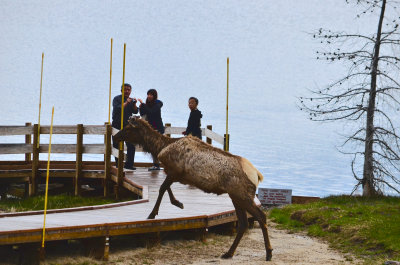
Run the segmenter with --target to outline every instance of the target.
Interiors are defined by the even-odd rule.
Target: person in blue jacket
[[[201,119],[203,116],[200,110],[197,109],[197,107],[199,102],[197,98],[195,97],[190,97],[188,103],[189,109],[191,110],[186,130],[181,134],[187,135],[191,135],[199,138],[202,139],[201,123]]]
[[[147,93],[146,104],[141,99],[137,99],[140,103],[139,107],[140,115],[146,119],[152,127],[156,130],[161,134],[164,134],[164,126],[161,115],[161,109],[164,103],[158,99],[158,92],[154,89],[150,89]],[[160,170],[160,164],[157,158],[153,158],[153,166],[148,170]]]
[[[124,105],[124,115],[123,120],[124,118],[123,124],[124,128],[128,123],[129,117],[133,114],[138,114],[138,108],[136,105],[136,98],[131,98],[130,95],[132,91],[131,85],[126,82],[121,90],[121,95],[115,96],[112,103],[113,104],[112,119],[112,127],[113,127],[119,130],[121,129],[121,113],[122,95],[124,95],[123,103]],[[132,170],[136,169],[134,166],[135,146],[127,142],[126,141],[127,151],[127,159],[125,162],[124,168]],[[119,144],[113,140],[113,147],[119,150]],[[115,159],[118,166],[118,158],[115,158]]]

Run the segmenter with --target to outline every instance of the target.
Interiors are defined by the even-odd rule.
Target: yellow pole
[[[121,93],[122,91],[121,106],[121,130],[123,129],[123,125],[124,107],[124,95],[125,85],[124,87],[125,79],[125,66],[126,48],[126,43],[124,43],[124,47],[123,62],[123,73],[122,84],[122,88]],[[120,150],[123,150],[123,141],[121,141],[120,144]]]
[[[38,124],[38,133],[37,148],[39,148],[40,142],[40,124],[41,110],[41,106],[42,90],[43,71],[43,65],[44,57],[44,53],[42,53],[41,71],[40,90],[40,94],[39,105]]]
[[[228,151],[228,119],[228,107],[229,89],[229,57],[227,57],[227,89],[226,106],[226,128],[225,151]]]
[[[47,204],[48,192],[49,174],[50,159],[51,149],[51,145],[52,133],[53,125],[54,109],[54,105],[52,108],[52,113],[50,131],[49,145],[48,156],[47,170],[46,179],[46,185],[45,196],[44,215],[43,231],[42,238],[42,249],[44,248],[45,236],[45,228],[46,220]]]
[[[109,105],[108,120],[108,124],[110,124],[110,115],[111,111],[110,113],[111,105],[111,90],[112,74],[112,58],[113,44],[113,40],[111,37],[111,44],[110,61],[110,75],[109,92]]]

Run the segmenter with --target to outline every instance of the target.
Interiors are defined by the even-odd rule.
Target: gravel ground
[[[128,245],[121,248],[113,249],[110,253],[109,261],[105,262],[99,261],[88,257],[68,255],[60,255],[49,257],[44,264],[160,264],[241,264],[321,264],[325,265],[330,264],[357,264],[362,263],[348,255],[344,255],[334,250],[329,248],[327,244],[305,235],[289,233],[287,231],[276,229],[274,224],[270,224],[269,230],[270,238],[273,249],[273,256],[271,262],[266,262],[262,233],[257,225],[246,233],[240,243],[233,258],[228,260],[220,259],[220,255],[227,251],[233,241],[234,236],[221,235],[209,233],[205,242],[193,240],[173,240],[163,241],[160,245],[151,248],[139,247],[133,248]]]

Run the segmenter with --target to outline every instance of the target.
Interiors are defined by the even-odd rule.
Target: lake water
[[[350,193],[355,183],[350,170],[350,158],[339,153],[336,148],[343,141],[337,133],[347,129],[344,124],[319,124],[308,121],[306,115],[296,107],[296,97],[306,94],[308,89],[327,85],[346,70],[339,65],[328,65],[315,60],[315,50],[321,47],[313,41],[309,33],[321,27],[361,31],[375,28],[375,20],[356,20],[354,10],[343,1],[335,0],[271,1],[176,1],[76,1],[44,1],[1,0],[0,15],[0,57],[1,125],[20,125],[26,122],[38,123],[41,53],[45,52],[41,124],[50,124],[51,106],[55,106],[54,124],[62,125],[85,124],[104,124],[108,119],[108,99],[110,56],[110,38],[114,39],[113,54],[112,97],[119,93],[122,80],[123,43],[127,44],[125,81],[133,85],[133,96],[145,99],[147,89],[156,88],[164,105],[162,112],[164,122],[170,122],[174,126],[186,126],[189,110],[186,102],[191,95],[199,98],[199,109],[203,112],[202,126],[212,124],[215,131],[222,135],[225,131],[226,75],[226,58],[230,58],[229,132],[231,136],[231,152],[248,158],[265,176],[262,187],[293,189],[293,195],[325,196],[331,194]],[[72,142],[76,139],[56,135],[53,142]],[[150,160],[147,156],[138,155],[136,161]],[[6,160],[15,158],[9,155],[0,158]],[[8,137],[0,141],[10,141]]]

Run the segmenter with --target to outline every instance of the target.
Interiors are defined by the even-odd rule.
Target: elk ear
[[[140,117],[139,115],[136,116],[132,115],[129,120],[128,123],[134,127],[137,127],[137,120],[141,118]]]

